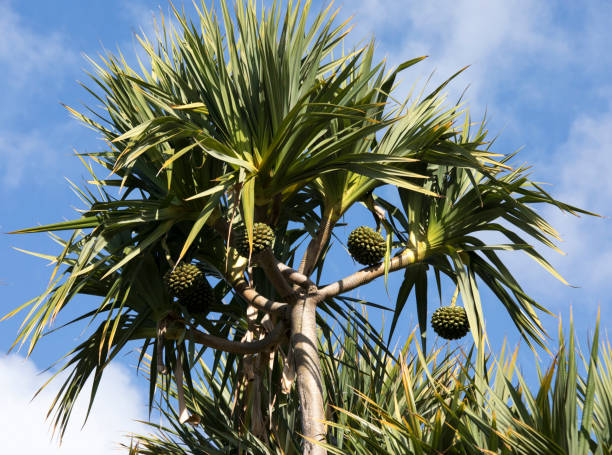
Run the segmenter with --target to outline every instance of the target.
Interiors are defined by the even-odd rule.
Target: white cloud
[[[58,104],[53,93],[57,91],[68,75],[80,60],[70,46],[66,36],[58,32],[45,33],[29,26],[26,18],[20,16],[12,7],[10,2],[0,0],[0,84],[3,88],[3,108],[0,113],[0,189],[15,189],[23,182],[26,174],[30,174],[28,181],[35,183],[53,175],[59,168],[58,154],[71,152],[71,148],[66,144],[66,138],[73,133],[72,124],[58,124],[54,119],[55,111],[50,109],[51,104],[55,110]],[[69,115],[62,113],[67,120]],[[47,125],[43,125],[45,117]]]
[[[418,89],[435,70],[428,87],[433,88],[467,64],[471,66],[446,89],[449,94],[449,102],[455,102],[467,86],[468,91],[464,98],[477,120],[486,112],[495,122],[496,132],[503,128],[505,137],[516,135],[521,139],[511,147],[517,148],[528,140],[527,132],[537,137],[541,130],[524,121],[526,107],[533,106],[539,115],[548,108],[547,115],[553,116],[555,109],[568,109],[588,96],[600,97],[599,87],[612,69],[612,55],[607,48],[610,38],[609,18],[612,13],[612,3],[600,0],[577,6],[530,0],[507,1],[503,0],[441,0],[433,2],[420,2],[408,0],[364,0],[351,2],[345,1],[341,8],[343,16],[354,14],[355,31],[351,34],[355,39],[375,34],[379,54],[386,54],[391,65],[421,55],[429,55],[428,59],[400,75],[402,82],[397,93],[407,95],[415,80]],[[570,97],[560,98],[559,92]]]
[[[577,217],[564,213],[552,206],[547,207],[539,212],[559,233],[563,241],[557,244],[566,255],[561,255],[544,247],[537,248],[563,277],[572,285],[581,289],[571,289],[557,281],[532,260],[523,255],[506,253],[502,255],[512,270],[520,270],[518,277],[528,293],[557,311],[567,308],[570,303],[580,305],[581,316],[585,310],[590,311],[606,302],[612,286],[612,217],[612,183],[608,177],[612,172],[612,98],[610,98],[610,108],[600,113],[584,113],[572,122],[565,141],[550,156],[541,156],[534,164],[535,180],[553,183],[543,187],[556,199],[605,216],[600,218],[584,215]]]
[[[59,124],[50,124],[48,128],[22,131],[10,131],[0,128],[0,189],[14,190],[27,181],[31,186],[45,185],[50,179],[57,183],[58,176],[67,175],[65,158],[73,152],[69,141],[76,136],[78,130],[84,129],[68,118],[66,122]],[[70,165],[79,165],[75,159],[71,159]],[[85,168],[76,168],[81,172]]]
[[[125,435],[130,432],[147,432],[143,425],[133,420],[146,418],[146,400],[143,393],[133,382],[134,372],[116,364],[109,367],[103,378],[87,424],[81,429],[88,403],[88,393],[83,393],[77,402],[62,445],[58,448],[57,440],[51,440],[50,423],[45,421],[45,416],[58,388],[61,383],[61,378],[53,381],[32,402],[31,399],[36,390],[50,377],[50,373],[37,373],[38,368],[33,362],[18,355],[0,356],[0,401],[2,408],[0,415],[0,453],[11,454],[36,455],[40,454],[81,455],[85,449],[88,455],[106,455],[117,451],[120,441],[127,442]]]
[[[132,22],[135,29],[142,30],[152,38],[154,36],[155,28],[154,23],[160,20],[159,13],[159,9],[154,9],[140,1],[135,1],[133,2],[127,2],[122,4],[121,7],[124,17],[126,17],[128,21]]]
[[[548,210],[546,214],[565,240],[562,246],[568,257],[561,261],[554,259],[560,270],[565,272],[575,284],[587,287],[610,288],[612,276],[610,265],[612,261],[612,231],[611,227],[612,205],[612,181],[608,178],[612,173],[612,98],[611,109],[600,114],[582,115],[573,122],[567,140],[550,160],[559,166],[551,173],[559,183],[554,186],[555,193],[559,199],[602,215],[607,218],[575,217],[564,215],[558,211]]]
[[[73,64],[77,62],[76,54],[68,47],[66,37],[59,33],[43,34],[28,27],[17,13],[12,9],[9,2],[0,2],[0,63],[3,68],[1,79],[8,87],[21,89],[28,85],[29,92],[38,85],[30,83],[33,77],[45,76],[38,86],[41,90],[49,88],[49,83],[56,82],[57,74],[66,64]]]
[[[429,55],[429,60],[419,64],[417,72],[423,80],[431,71],[435,71],[431,87],[447,78],[466,65],[472,65],[449,89],[453,102],[469,83],[470,87],[468,98],[472,107],[481,110],[494,103],[494,93],[504,91],[510,78],[514,90],[527,85],[528,81],[513,78],[521,71],[525,70],[536,61],[564,58],[568,53],[568,35],[554,23],[549,5],[535,0],[520,0],[513,2],[498,0],[486,2],[470,0],[453,0],[430,2],[407,2],[403,0],[367,0],[360,2],[355,14],[355,21],[358,29],[357,36],[373,32],[384,48],[392,64],[420,55]],[[343,7],[350,11],[354,4]]]
[[[51,160],[45,158],[49,155],[43,152],[49,145],[36,133],[30,134],[19,139],[14,134],[6,132],[0,131],[0,159],[4,165],[0,169],[0,181],[6,188],[15,188],[21,183],[28,168],[32,169],[31,165],[35,163],[44,164]]]
[[[154,8],[151,5],[141,1],[134,1],[130,2],[124,2],[121,6],[124,18],[132,25],[134,35],[129,43],[125,42],[119,46],[123,51],[128,63],[134,68],[139,68],[138,59],[150,70],[150,57],[136,38],[137,35],[142,38],[143,34],[151,43],[155,43],[157,36],[163,34],[163,25],[165,25],[166,31],[171,35],[171,29],[174,23],[174,14],[168,3],[162,2]],[[193,13],[190,3],[185,2],[187,13]],[[181,4],[177,3],[175,6],[180,9]]]

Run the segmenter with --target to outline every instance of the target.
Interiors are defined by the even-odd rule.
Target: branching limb
[[[271,250],[266,250],[253,258],[259,265],[266,270],[266,274],[273,280],[272,283],[281,295],[287,295],[288,288],[295,284],[304,287],[311,286],[315,284],[305,275],[295,270],[278,260],[273,254]],[[215,222],[215,229],[220,233],[226,236],[230,227],[226,221],[221,218]],[[272,269],[272,264],[278,269],[284,278],[279,277],[279,274]],[[283,284],[288,280],[288,287]]]
[[[310,241],[300,265],[298,272],[308,277],[312,274],[314,268],[323,250],[331,235],[332,230],[335,223],[333,219],[332,212],[323,217],[318,231],[315,237]]]
[[[277,265],[279,262],[274,256],[270,249],[266,249],[255,256],[254,258],[258,265],[264,269],[266,276],[270,281],[278,293],[283,299],[293,294],[294,292],[292,285],[287,280]]]
[[[366,198],[365,203],[366,207],[370,210],[376,221],[377,229],[379,228],[381,223],[387,219],[387,214],[385,209],[375,202],[373,195],[370,193],[368,197]]]
[[[250,304],[259,309],[271,313],[279,313],[286,310],[289,304],[271,300],[260,294],[256,290],[249,286],[246,280],[242,280],[235,284],[234,283],[234,288],[239,295]]]
[[[321,300],[344,293],[368,283],[381,276],[385,273],[385,267],[383,262],[360,270],[349,276],[321,288],[318,294]],[[388,271],[391,272],[399,270],[409,265],[422,261],[426,253],[426,248],[421,244],[417,249],[406,249],[400,254],[391,259]]]
[[[281,262],[274,258],[276,261],[276,266],[287,280],[293,285],[296,285],[307,289],[316,286],[307,276],[297,271],[285,264]]]
[[[238,342],[219,337],[202,332],[192,325],[186,329],[182,324],[169,324],[164,334],[164,338],[170,340],[188,339],[192,341],[214,349],[218,349],[227,352],[237,354],[252,354],[266,351],[271,349],[282,340],[288,326],[283,317],[267,336],[259,340],[251,342]],[[130,339],[137,340],[148,338],[155,338],[157,335],[157,328],[141,328],[134,331],[131,335]]]
[[[216,349],[235,354],[251,354],[266,351],[271,349],[282,340],[286,330],[286,326],[284,321],[279,321],[272,331],[265,337],[259,340],[250,342],[239,342],[228,340],[227,339],[204,333],[194,328],[187,330],[185,337],[195,342],[211,348]]]

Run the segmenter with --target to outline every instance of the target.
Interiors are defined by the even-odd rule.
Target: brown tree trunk
[[[316,302],[314,298],[305,296],[292,307],[291,318],[292,331],[291,340],[294,351],[294,358],[296,369],[298,391],[300,399],[300,404],[302,427],[302,432],[304,438],[303,455],[326,455],[326,449],[311,440],[326,442],[326,426],[323,422],[325,416],[324,412],[322,376],[318,352],[318,340],[316,328]]]

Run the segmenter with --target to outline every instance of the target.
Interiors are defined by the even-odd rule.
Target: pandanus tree
[[[446,103],[441,87],[398,103],[392,95],[398,74],[423,59],[414,58],[387,72],[383,63],[375,63],[373,43],[345,53],[346,24],[336,25],[331,8],[309,16],[310,2],[259,9],[238,0],[232,13],[224,0],[215,7],[197,6],[195,21],[172,7],[172,21],[161,19],[154,42],[138,37],[147,58],[134,70],[121,55],[108,54],[93,62],[92,86],[87,89],[103,107],[81,113],[69,107],[71,113],[103,137],[105,150],[80,155],[92,175],[87,185],[74,187],[86,206],[78,219],[17,231],[22,233],[68,231],[69,237],[52,236],[63,246],[59,255],[36,254],[55,263],[48,289],[10,314],[29,309],[16,343],[27,343],[29,354],[55,319],[84,295],[95,296],[98,303],[71,322],[90,320],[94,331],[68,353],[61,370],[69,373],[51,409],[56,427],[63,433],[77,397],[93,374],[92,402],[105,369],[119,353],[135,346],[152,358],[149,378],[151,403],[159,380],[164,388],[176,384],[180,423],[196,424],[207,415],[186,410],[183,387],[194,388],[190,369],[202,359],[230,366],[223,373],[234,380],[223,393],[233,394],[233,423],[238,433],[245,427],[259,438],[273,437],[281,394],[297,386],[301,451],[306,454],[324,453],[326,400],[318,348],[318,332],[331,343],[335,335],[330,320],[348,320],[365,328],[368,322],[353,310],[352,290],[400,270],[404,273],[394,309],[392,333],[409,296],[414,293],[422,341],[426,342],[428,276],[433,275],[439,289],[443,275],[455,283],[474,340],[484,339],[484,310],[479,298],[479,285],[491,289],[528,343],[542,344],[543,329],[536,311],[547,311],[524,292],[496,250],[522,250],[562,280],[532,244],[554,248],[555,231],[531,206],[544,203],[574,214],[582,211],[555,200],[527,177],[526,168],[511,164],[512,156],[490,152],[483,124],[475,129],[464,107]],[[327,255],[342,218],[357,204],[364,204],[372,213],[374,230],[360,230],[356,248],[376,249],[378,254],[354,256],[367,266],[344,276],[331,277],[322,266],[335,258]],[[505,244],[489,244],[491,231],[508,240]],[[383,343],[369,330],[361,331],[368,343]],[[98,178],[100,166],[108,176]]]

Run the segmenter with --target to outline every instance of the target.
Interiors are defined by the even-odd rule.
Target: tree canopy
[[[62,369],[70,372],[53,405],[55,426],[64,431],[76,398],[93,374],[92,402],[105,368],[121,352],[139,342],[141,360],[150,354],[150,404],[160,378],[172,377],[176,384],[180,421],[197,424],[201,416],[186,410],[182,384],[193,390],[191,371],[207,349],[212,351],[212,371],[223,361],[225,373],[236,381],[222,393],[235,393],[251,403],[235,423],[262,435],[262,422],[274,421],[275,397],[296,378],[304,453],[321,453],[325,439],[323,381],[318,349],[319,332],[329,344],[337,334],[332,321],[355,324],[363,342],[387,351],[386,344],[355,309],[351,290],[402,269],[404,276],[397,296],[390,330],[392,334],[409,297],[414,294],[423,347],[427,339],[428,289],[433,277],[439,291],[444,276],[456,285],[475,342],[485,338],[483,319],[488,311],[480,303],[479,288],[489,287],[528,344],[543,345],[543,329],[537,313],[547,309],[527,295],[497,251],[522,251],[563,282],[535,245],[556,249],[557,233],[533,208],[549,204],[572,214],[589,213],[556,200],[528,177],[528,167],[512,163],[514,155],[491,152],[484,123],[472,123],[466,106],[447,102],[442,90],[453,77],[434,90],[395,100],[396,76],[425,58],[413,58],[390,70],[374,59],[374,42],[344,53],[347,24],[335,24],[332,6],[312,15],[310,1],[261,8],[238,0],[232,13],[224,0],[215,9],[202,2],[193,20],[173,7],[171,21],[163,17],[155,37],[138,37],[148,59],[133,69],[122,55],[106,54],[91,62],[94,70],[87,90],[102,107],[70,112],[105,140],[104,151],[78,154],[92,175],[88,185],[73,185],[86,208],[73,220],[16,231],[22,233],[67,231],[68,237],[52,236],[63,247],[59,255],[36,254],[55,263],[48,289],[12,312],[29,311],[15,343],[27,343],[29,354],[56,318],[82,294],[98,297],[98,304],[69,323],[93,323],[94,331],[67,354]],[[322,270],[341,219],[358,203],[372,211],[374,228],[384,235],[384,257],[343,277],[330,276]],[[193,306],[169,288],[164,278],[188,263],[211,289],[211,304]],[[259,248],[258,225],[269,226],[275,239],[271,248]],[[492,232],[506,239],[504,244],[489,244]],[[361,302],[378,308],[377,302]]]

